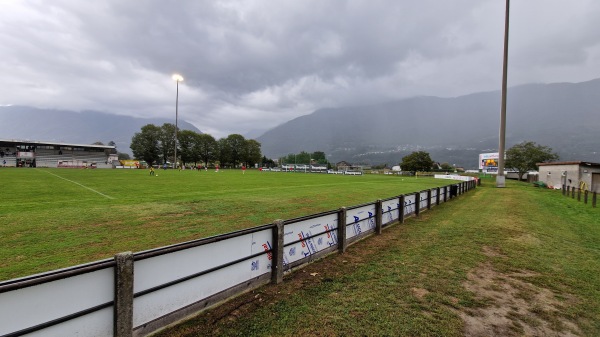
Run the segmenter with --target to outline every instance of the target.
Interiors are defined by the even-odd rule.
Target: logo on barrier
[[[257,261],[252,261],[251,266],[251,271],[259,270],[259,260],[255,260]]]
[[[406,201],[405,202],[405,214],[409,214],[413,212],[414,211],[412,203],[412,201],[408,200]]]
[[[300,240],[301,240],[301,244],[304,249],[306,246],[304,237],[302,232],[301,232],[297,234]]]
[[[327,240],[327,244],[330,246],[332,246],[336,245],[337,239],[335,232],[331,232],[330,230],[335,228],[331,228],[333,227],[329,225],[325,225],[324,227],[327,232],[327,238],[332,240],[328,241]]]
[[[362,231],[359,221],[359,217],[355,216],[354,215],[355,223],[353,226],[357,235],[363,232]]]
[[[268,251],[267,256],[268,256],[268,260],[272,260],[272,254],[271,250],[272,248],[269,242],[266,243],[262,245],[264,251]]]
[[[391,206],[387,206],[388,210],[387,217],[387,221],[390,222],[394,220],[393,217],[392,211],[392,207]]]
[[[296,253],[296,247],[291,247],[293,248],[290,248],[288,255],[290,256],[294,256]]]

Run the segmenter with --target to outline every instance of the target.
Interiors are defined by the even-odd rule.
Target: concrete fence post
[[[588,190],[584,190],[584,203],[587,204],[588,202]]]
[[[114,331],[113,333],[115,337],[129,337],[133,336],[133,299],[134,292],[133,288],[134,274],[134,261],[132,252],[124,252],[117,254],[114,258],[116,263],[115,270],[115,286],[114,309]]]
[[[345,252],[347,248],[346,229],[346,216],[347,211],[346,207],[343,207],[339,209],[338,214],[337,230],[338,246],[338,251],[340,254],[345,253]]]
[[[449,187],[445,186],[443,188],[444,193],[443,191],[444,197],[444,202],[447,202],[447,188]]]
[[[415,217],[418,217],[420,213],[420,192],[417,192],[415,195]]]
[[[375,220],[375,226],[376,224],[375,232],[378,234],[382,234],[382,220],[383,216],[382,207],[382,200],[378,199],[376,202],[375,207],[376,207],[375,214],[376,219]]]
[[[577,201],[581,201],[581,190],[579,187],[577,194]]]
[[[440,187],[437,187],[436,190],[436,205],[439,205],[440,203]]]
[[[571,192],[571,196],[573,200],[575,197],[575,187],[572,187]]]
[[[398,209],[399,213],[399,221],[400,223],[404,223],[405,217],[405,196],[403,195],[402,194],[399,198],[399,205]]]
[[[596,208],[597,196],[597,194],[594,190],[592,198],[592,205],[595,209]]]
[[[430,210],[431,208],[431,204],[432,190],[430,189],[428,190],[427,191],[427,209]]]
[[[272,242],[273,240],[272,251],[272,265],[271,284],[280,284],[283,280],[283,262],[284,240],[284,221],[280,219],[274,221],[273,235]]]

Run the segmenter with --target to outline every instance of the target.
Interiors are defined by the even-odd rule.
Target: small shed
[[[567,162],[556,162],[538,163],[539,171],[539,181],[545,182],[549,187],[561,188],[565,187],[576,188],[593,192],[600,192],[600,163],[577,161],[571,161]]]

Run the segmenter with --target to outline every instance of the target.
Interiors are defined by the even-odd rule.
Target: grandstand
[[[59,167],[72,168],[113,168],[113,161],[117,161],[116,148],[113,146],[97,145],[74,144],[36,141],[0,139],[0,163],[7,167],[50,167],[55,168]]]

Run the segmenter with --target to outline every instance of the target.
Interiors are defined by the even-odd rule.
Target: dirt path
[[[468,278],[463,284],[466,289],[474,293],[479,300],[489,303],[486,307],[475,309],[467,309],[458,312],[465,324],[465,336],[471,337],[496,336],[580,336],[581,332],[575,324],[562,315],[565,304],[573,300],[560,293],[562,300],[557,300],[557,294],[548,289],[538,287],[527,281],[527,279],[538,275],[527,271],[505,274],[493,269],[490,263],[483,263],[469,273]],[[502,256],[491,247],[484,247],[484,254],[491,257]]]

